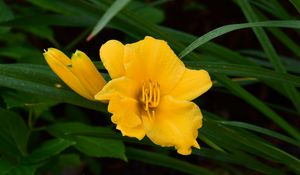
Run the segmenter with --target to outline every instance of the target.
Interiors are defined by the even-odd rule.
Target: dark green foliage
[[[238,9],[243,23],[238,22],[213,28],[201,36],[196,36],[168,26],[168,7],[177,1],[160,0],[146,1],[80,0],[30,0],[17,2],[0,0],[0,172],[4,175],[59,174],[75,171],[79,174],[104,174],[108,164],[113,162],[110,168],[116,166],[129,167],[137,161],[139,167],[150,164],[157,167],[156,173],[162,166],[178,174],[184,173],[209,175],[216,174],[300,174],[300,136],[299,132],[300,100],[299,90],[300,84],[300,53],[299,32],[300,24],[299,13],[300,5],[298,0],[283,1],[273,0],[264,1],[256,0],[235,0],[226,2]],[[213,76],[214,84],[210,94],[219,94],[228,105],[233,100],[238,99],[245,109],[245,113],[233,113],[241,110],[232,105],[229,113],[223,112],[221,107],[217,106],[217,110],[204,104],[217,102],[220,98],[201,97],[194,101],[201,107],[204,117],[203,127],[199,131],[200,150],[194,150],[191,157],[178,156],[173,149],[163,148],[153,144],[147,139],[139,140],[122,136],[109,119],[110,115],[107,111],[107,105],[103,103],[88,101],[69,89],[46,65],[42,53],[48,47],[55,47],[67,53],[71,53],[78,49],[85,51],[95,51],[95,53],[87,53],[94,61],[98,61],[98,50],[100,45],[108,39],[119,39],[124,43],[141,39],[147,35],[166,40],[183,61],[187,67],[194,69],[206,69]],[[213,39],[231,36],[236,32],[246,33],[251,31],[255,46],[241,49],[231,49],[229,43],[217,44]],[[209,11],[210,5],[195,0],[181,8],[187,11],[198,12]],[[277,98],[266,100],[250,88],[261,86]],[[100,63],[95,62],[104,77],[109,80],[108,74]],[[84,42],[94,27],[96,36],[89,42]],[[120,174],[131,174],[131,168]],[[259,120],[251,121],[250,115]],[[191,24],[201,22],[190,20]],[[205,106],[212,111],[206,111]]]

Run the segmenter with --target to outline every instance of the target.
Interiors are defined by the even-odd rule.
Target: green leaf
[[[84,157],[83,157],[76,152],[73,151],[73,149],[70,149],[70,152],[74,152],[75,153],[68,153],[68,151],[65,152],[67,153],[62,153],[54,157],[42,164],[39,165],[41,165],[38,169],[37,175],[38,174],[44,174],[59,175],[65,172],[68,172],[73,171],[71,172],[77,171],[79,167],[81,167],[84,162],[87,167],[89,163],[86,159],[88,158]],[[86,171],[86,166],[84,171]]]
[[[291,9],[286,9],[284,5],[282,5],[280,1],[276,0],[265,1],[255,0],[256,1],[251,1],[250,3],[256,6],[266,12],[274,16],[279,19],[283,20],[287,19],[291,19],[294,18],[290,15],[288,10],[290,10]]]
[[[283,20],[292,18],[280,3],[280,2],[276,0],[272,0],[270,1],[255,1],[255,3],[252,2],[254,1],[250,1],[251,4],[257,5],[262,8],[262,10],[266,11],[271,14],[272,14],[278,18]],[[300,58],[300,46],[289,37],[289,35],[288,35],[280,29],[276,28],[267,28],[267,30],[271,32],[273,35],[275,37],[287,48],[292,52],[299,58]],[[259,11],[255,9],[255,12],[259,20],[260,21],[264,21],[269,20],[264,14]],[[270,8],[265,8],[263,7],[267,6]]]
[[[13,18],[13,14],[9,7],[7,6],[3,0],[0,0],[0,22],[7,21]],[[0,27],[0,34],[6,33],[9,29],[8,27]]]
[[[17,45],[13,46],[9,46],[3,47],[0,48],[0,55],[3,56],[12,58],[19,61],[23,58],[27,57],[27,56],[36,54],[37,52],[37,50],[33,48],[28,47],[21,45],[23,46]]]
[[[1,158],[0,159],[0,170],[1,174],[6,174],[13,168],[13,164],[12,164],[6,160]]]
[[[62,138],[68,139],[76,142],[75,147],[82,152],[90,156],[99,157],[108,157],[119,158],[127,161],[125,154],[125,148],[123,142],[119,138],[121,137],[118,135],[109,128],[89,126],[81,123],[71,122],[67,122],[69,123],[64,123],[56,124],[52,126],[48,127],[48,132],[57,137]]]
[[[178,159],[173,158],[169,156],[152,152],[142,150],[128,147],[126,149],[126,153],[128,157],[129,160],[136,160],[147,163],[160,166],[166,167],[180,171],[189,174],[200,175],[215,175],[215,173],[211,172],[211,171],[201,167],[202,166],[197,166],[183,161]]]
[[[198,47],[213,39],[230,32],[233,31],[247,28],[260,27],[276,27],[295,28],[300,28],[300,21],[298,20],[289,20],[283,21],[285,20],[280,21],[277,21],[273,20],[275,21],[255,22],[250,23],[232,24],[223,26],[215,29],[203,35],[194,41],[183,50],[179,55],[182,58],[187,55]]]
[[[52,29],[46,26],[26,26],[28,27],[24,27],[20,28],[34,35],[43,39],[46,39],[56,45],[54,46],[57,47],[58,47],[58,43],[56,42],[54,38],[54,34],[52,30],[50,30]]]
[[[231,121],[217,121],[220,123],[228,126],[232,126],[246,129],[260,133],[276,138],[286,142],[294,145],[300,147],[300,143],[297,141],[291,138],[277,132],[264,128],[258,126],[243,122]]]
[[[227,151],[233,152],[240,151],[247,152],[254,155],[258,156],[263,159],[266,159],[281,163],[289,167],[296,172],[300,171],[299,170],[300,160],[294,156],[284,151],[277,148],[270,143],[267,142],[261,138],[256,136],[251,133],[241,129],[233,128],[223,125],[214,120],[210,119],[211,118],[209,113],[205,113],[205,116],[207,116],[204,121],[204,127],[200,129],[200,134],[204,134],[208,138],[220,146]]]
[[[107,157],[123,159],[123,160],[127,161],[127,159],[125,153],[125,147],[122,141],[110,139],[82,136],[76,136],[75,139],[76,143],[75,147],[80,151],[89,156],[98,157]]]
[[[263,59],[267,59],[267,57],[265,53],[257,50],[252,50],[246,49],[248,50],[242,50],[239,52],[245,55],[245,56],[249,56],[252,60],[260,65],[265,67],[272,68],[273,66],[267,61]],[[299,74],[300,74],[300,68],[299,70],[300,62],[300,61],[296,60],[291,57],[282,56],[281,54],[281,60],[283,61],[284,65],[285,66],[287,71],[292,73]],[[299,50],[300,52],[300,47]]]
[[[300,2],[297,0],[289,0],[297,10],[300,15]]]
[[[53,156],[57,155],[69,147],[76,144],[76,142],[63,139],[52,139],[54,140],[49,140],[35,150],[29,155],[22,160],[22,163],[25,164],[37,164],[50,158]]]
[[[115,1],[110,7],[104,14],[97,23],[95,27],[93,29],[91,33],[88,37],[87,39],[88,41],[90,40],[101,31],[112,18],[121,10],[131,1],[129,0],[115,0]]]
[[[223,152],[206,148],[202,148],[199,150],[195,150],[194,149],[193,154],[210,159],[216,161],[228,163],[242,166],[265,174],[275,175],[276,174],[280,175],[279,174],[283,175],[285,173],[283,172],[275,169],[259,161],[250,155],[247,154],[242,152],[236,151],[238,152],[230,152],[232,153],[227,152]]]
[[[45,26],[49,25],[64,26],[68,26],[72,27],[79,26],[90,26],[96,22],[96,19],[92,18],[88,18],[85,16],[73,16],[53,15],[45,15],[43,14],[39,16],[35,16],[23,17],[23,16],[16,18],[15,19],[3,22],[0,22],[0,26],[22,27],[34,26],[38,26],[42,25]]]
[[[286,70],[281,61],[278,55],[269,38],[263,28],[258,27],[260,28],[253,28],[253,30],[255,34],[266,54],[268,58],[274,67],[276,71],[283,73],[286,73]],[[285,91],[289,98],[293,103],[299,114],[300,112],[300,95],[298,91],[294,86],[288,84],[284,84],[282,85],[281,85],[284,91]],[[258,18],[254,10],[249,3],[248,0],[238,0],[237,2],[241,8],[246,17],[249,22],[254,22],[258,21]]]
[[[58,163],[57,163],[61,170],[62,170],[66,167],[77,167],[81,165],[80,155],[76,154],[63,154],[59,156],[59,158]]]
[[[297,56],[296,58],[300,58],[300,47],[297,42],[293,41],[290,37],[281,30],[276,28],[268,28],[268,29],[273,35],[275,37],[282,43],[283,43],[286,48],[287,48]],[[284,61],[283,59],[282,61]]]
[[[26,155],[27,142],[28,140],[29,135],[29,131],[22,118],[17,114],[13,112],[0,108],[0,142],[1,142],[0,146],[0,150],[2,154],[12,154],[16,156],[19,154],[20,155]]]
[[[27,109],[32,111],[35,117],[39,117],[44,111],[49,109],[52,106],[56,105],[57,103],[56,101],[48,99],[43,98],[39,96],[37,96],[33,94],[21,92],[6,92],[8,93],[3,93],[2,96],[3,98],[7,108],[9,109],[19,107],[27,108]]]
[[[95,136],[103,138],[114,138],[118,139],[120,138],[119,135],[118,135],[110,129],[106,127],[94,126],[90,126],[82,123],[74,122],[67,122],[65,123],[60,123],[53,125],[52,125],[47,128],[48,132],[56,137],[60,137],[67,138],[73,135]],[[98,135],[93,135],[93,134],[97,134]]]
[[[227,161],[235,164],[237,163],[241,163],[244,161],[249,162],[241,165],[268,174],[287,174],[277,169],[273,171],[267,166],[261,166],[259,161],[257,160],[252,163],[247,157],[251,158],[253,155],[257,156],[261,159],[266,159],[284,164],[289,166],[297,172],[299,171],[299,165],[300,161],[294,156],[283,151],[269,143],[261,138],[254,135],[244,130],[238,128],[244,128],[248,129],[271,136],[275,138],[281,139],[293,144],[299,147],[299,142],[281,134],[259,127],[248,124],[244,124],[228,121],[222,121],[222,118],[219,117],[205,111],[204,112],[204,121],[203,128],[200,129],[199,136],[203,135],[211,140],[216,144],[226,150],[219,154],[215,152],[215,155],[219,155],[221,156],[216,156],[208,154],[207,157],[212,156],[211,159],[216,159],[221,158],[220,161]],[[252,156],[248,155],[246,158],[243,154],[246,152],[250,153]],[[233,157],[238,156],[237,159]],[[203,154],[206,155],[205,151]],[[200,149],[200,154],[202,153]]]
[[[269,118],[274,121],[277,125],[284,129],[285,131],[298,140],[300,140],[300,133],[290,124],[268,107],[265,103],[258,99],[247,91],[231,80],[223,75],[219,74],[218,76],[217,74],[217,80],[221,82],[222,84],[226,85],[227,88],[253,106],[264,114]]]
[[[72,91],[63,84],[54,73],[52,73],[50,69],[46,66],[42,65],[18,65],[12,66],[14,65],[8,65],[0,64],[0,86],[2,86],[34,94],[36,94],[56,100],[60,102],[65,102],[81,106],[87,107],[91,109],[106,111],[106,105],[102,103],[93,102],[85,99],[81,97]]]
[[[268,69],[262,68],[255,66],[248,66],[236,64],[220,63],[213,62],[209,62],[201,61],[203,62],[189,61],[184,61],[184,62],[187,66],[188,67],[195,69],[204,69],[208,71],[212,74],[218,73],[226,75],[230,75],[242,77],[244,76],[247,77],[252,77],[257,78],[263,80],[273,81],[279,83],[286,83],[295,85],[299,86],[300,84],[300,77],[285,73],[281,73],[273,71]]]
[[[37,166],[35,165],[30,166],[20,165],[16,165],[14,166],[7,172],[2,175],[35,175],[36,169],[37,171]]]
[[[55,12],[61,13],[63,14],[70,15],[75,13],[78,12],[76,9],[72,9],[68,7],[70,6],[66,6],[65,7],[64,2],[62,2],[55,0],[51,1],[47,0],[27,0],[31,3],[43,8],[54,11]]]
[[[156,8],[155,9],[151,3],[151,6],[141,2],[137,1],[132,1],[127,7],[126,5],[126,10],[134,13],[141,18],[143,18],[148,21],[155,24],[162,22],[164,19],[164,12],[160,9]]]

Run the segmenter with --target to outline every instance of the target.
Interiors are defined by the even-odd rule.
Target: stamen
[[[156,107],[159,103],[160,99],[160,89],[159,91],[160,87],[158,83],[157,84],[157,94]]]
[[[147,114],[149,119],[152,120],[152,117],[149,110],[148,109]]]
[[[149,118],[154,118],[155,114],[155,112],[154,108],[155,108],[159,105],[160,97],[160,93],[159,84],[156,82],[151,81],[151,79],[149,79],[147,83],[143,82],[142,85],[142,91],[140,100],[143,106],[143,108],[147,114]]]
[[[148,90],[147,88],[145,91],[145,99],[144,103],[145,101],[144,105],[145,103],[145,108],[144,108],[147,112],[149,109],[149,108],[148,104],[149,106],[148,93],[147,94]]]
[[[151,101],[151,106],[156,106],[157,95],[156,84],[154,84],[153,88],[154,86],[153,97],[153,101]]]
[[[153,88],[151,80],[149,78],[149,100],[150,104],[152,100],[152,94]]]
[[[141,101],[144,102],[145,100],[145,91],[144,93],[145,89],[145,85],[143,81],[142,90],[142,97]]]

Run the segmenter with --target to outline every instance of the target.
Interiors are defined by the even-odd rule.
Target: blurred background
[[[178,175],[183,174],[300,174],[299,148],[300,108],[299,88],[300,82],[300,45],[299,1],[256,0],[131,0],[118,10],[110,8],[121,1],[105,0],[0,0],[0,158],[0,171],[4,174],[36,174],[47,175],[62,174],[66,175],[99,174],[109,175],[118,174],[139,174],[143,175],[160,174]],[[73,92],[48,68],[42,54],[44,49],[55,47],[70,55],[78,49],[86,53],[95,63],[102,74],[109,79],[106,71],[99,61],[99,47],[109,39],[116,39],[124,43],[136,42],[148,35],[166,40],[178,55],[190,44],[202,35],[209,36],[212,30],[226,25],[271,20],[277,20],[276,24],[271,22],[267,24],[269,28],[246,28],[228,33],[227,28],[221,28],[226,34],[220,34],[214,39],[197,46],[195,50],[182,58],[187,67],[195,69],[207,69],[215,82],[213,88],[194,101],[202,110],[204,117],[204,126],[199,131],[200,150],[195,150],[191,156],[180,156],[172,149],[167,149],[151,144],[148,139],[139,140],[122,137],[110,120],[110,115],[106,110],[106,105],[88,101]],[[111,13],[112,17],[105,25],[90,41],[85,40],[106,13]],[[275,28],[279,25],[286,28]]]

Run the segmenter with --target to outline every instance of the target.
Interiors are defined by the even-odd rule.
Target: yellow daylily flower
[[[48,64],[53,71],[73,90],[80,95],[90,100],[95,100],[94,97],[103,87],[106,83],[101,75],[90,59],[85,53],[78,50],[72,55],[71,59],[58,49],[50,48],[46,51],[43,54]]]
[[[106,84],[102,90],[94,98],[98,100],[109,100],[108,111],[113,114],[111,120],[117,125],[116,128],[121,131],[123,135],[142,139],[145,135],[156,144],[163,146],[175,146],[178,153],[185,155],[191,154],[191,147],[200,148],[196,140],[198,134],[198,130],[202,125],[202,115],[198,106],[190,101],[196,98],[208,90],[212,85],[209,74],[204,70],[193,70],[187,69],[183,63],[174,53],[165,41],[146,36],[145,39],[132,44],[123,45],[120,41],[110,40],[100,47],[100,57],[112,80]]]

